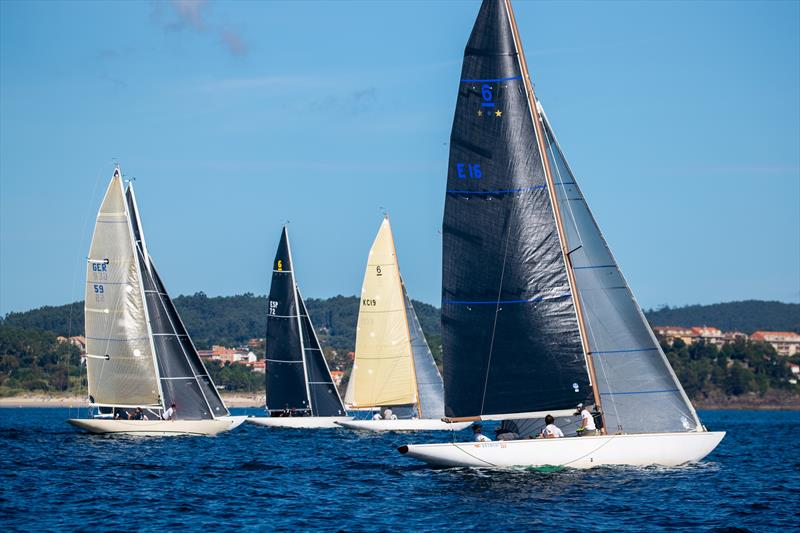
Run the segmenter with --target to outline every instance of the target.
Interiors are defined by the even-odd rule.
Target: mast
[[[541,125],[537,103],[516,22],[510,0],[503,0],[505,4],[512,31],[513,39],[519,55],[519,62],[528,101],[528,105],[533,123],[536,130],[537,143],[545,173],[548,191],[550,198],[568,278],[574,302],[582,346],[592,387],[595,404],[600,411],[603,422],[602,433],[606,433],[605,417],[603,411],[597,384],[597,380],[589,346],[581,305],[580,297],[574,277],[570,256],[570,252],[567,248],[561,216],[546,148],[544,144],[544,137]]]
[[[131,219],[131,211],[126,200],[125,205],[125,209],[128,214],[129,226],[133,248],[133,252],[137,262],[140,254],[142,258],[141,264],[149,271],[149,262],[147,258],[143,232],[139,217],[134,191],[131,183],[129,183],[128,188],[131,198],[135,220]],[[153,330],[150,319],[150,312],[148,306],[144,284],[143,272],[138,277],[139,289],[142,296],[142,301],[148,337],[153,359],[153,363],[161,408],[166,409],[164,393],[163,392],[161,378],[154,341]],[[117,167],[114,173],[119,172],[119,167]],[[136,229],[132,228],[134,223],[136,224]]]
[[[290,273],[291,277],[291,286],[295,297],[297,312],[296,317],[298,328],[301,353],[301,358],[303,366],[305,381],[305,385],[308,402],[308,407],[313,416],[314,408],[310,392],[308,368],[305,350],[305,345],[302,334],[303,328],[302,329],[301,310],[299,304],[299,292],[296,281],[295,274],[295,264],[293,260],[287,226],[284,226],[284,232],[286,236],[287,253],[291,269]]]
[[[403,306],[403,317],[406,319],[402,322],[406,325],[406,337],[408,340],[408,353],[411,358],[411,375],[414,376],[414,388],[417,392],[417,416],[420,418],[425,418],[422,414],[422,403],[419,396],[419,383],[417,380],[417,368],[414,362],[414,350],[411,345],[411,331],[408,326],[408,309],[406,309],[406,299],[401,297],[401,302]],[[395,270],[397,273],[397,279],[400,283],[401,290],[405,293],[405,286],[403,283],[403,278],[400,274],[400,261],[397,256],[397,248],[394,244],[394,233],[389,222],[389,215],[387,212],[384,217],[389,225],[389,236],[392,240],[392,252],[394,255],[394,261],[397,266]]]

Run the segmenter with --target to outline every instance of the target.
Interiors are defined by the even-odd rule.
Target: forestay
[[[443,230],[443,278],[442,315],[446,414],[453,417],[500,416],[565,409],[592,397],[574,304],[547,186],[510,21],[504,2],[485,1],[481,8],[465,51],[451,140]]]
[[[87,343],[87,371],[89,395],[93,404],[159,406],[159,390],[147,324],[139,264],[136,258],[129,216],[119,169],[115,169],[98,214],[88,260],[85,302],[85,323]]]

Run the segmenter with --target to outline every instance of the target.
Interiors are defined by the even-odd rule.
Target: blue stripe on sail
[[[493,305],[504,304],[527,303],[541,302],[547,299],[552,299],[570,296],[569,292],[561,294],[547,297],[537,297],[529,299],[511,300],[472,301],[452,300],[443,300],[443,304],[458,305]]]
[[[464,190],[448,189],[446,193],[465,194],[485,195],[496,194],[513,193],[524,192],[533,190],[537,190],[546,188],[546,185],[539,185],[530,187],[514,189],[506,189],[498,190],[482,191]]]
[[[636,352],[651,351],[655,351],[659,348],[652,347],[650,348],[629,349],[621,350],[597,351],[590,352],[591,355],[603,355],[608,354],[627,353]]]
[[[125,342],[137,340],[148,340],[149,338],[150,337],[130,338],[124,339],[104,338],[90,337],[86,337],[87,339],[92,340],[106,341],[119,342]]]
[[[582,269],[587,269],[608,268],[614,268],[617,266],[612,264],[611,264],[609,265],[601,265],[587,266],[573,267],[573,270]]]
[[[463,83],[486,82],[497,82],[504,81],[521,80],[523,76],[517,76],[515,77],[500,78],[488,79],[462,79],[461,82]]]
[[[677,392],[680,390],[676,388],[677,389],[670,389],[647,391],[641,391],[619,392],[611,392],[605,393],[601,392],[600,394],[605,396],[624,395],[652,394],[657,393],[666,393]]]

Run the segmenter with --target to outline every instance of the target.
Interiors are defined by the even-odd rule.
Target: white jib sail
[[[130,219],[125,200],[120,172],[116,168],[98,214],[88,260],[85,297],[85,330],[87,342],[87,371],[89,395],[94,403],[116,405],[159,405],[158,385],[145,313],[139,268],[135,254],[130,224]]]

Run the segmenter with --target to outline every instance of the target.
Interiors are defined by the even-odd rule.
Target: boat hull
[[[281,428],[311,429],[322,428],[339,428],[338,422],[344,422],[352,420],[350,417],[311,417],[252,417],[247,419],[247,422],[252,424],[266,427]]]
[[[699,461],[715,449],[724,436],[725,432],[688,432],[684,433],[640,434],[549,439],[533,439],[509,441],[445,443],[401,446],[398,451],[408,456],[436,466],[455,467],[533,467],[554,466],[583,469],[606,465],[621,465],[640,466],[659,465],[671,467]]]
[[[102,419],[69,419],[68,424],[93,434],[119,434],[145,436],[181,436],[185,435],[204,436],[211,436],[234,429],[243,423],[247,417],[243,416],[227,416],[209,420],[124,420]]]
[[[340,426],[348,429],[370,431],[459,431],[471,425],[471,422],[453,423],[446,423],[438,419],[400,419],[396,420],[356,420],[337,422]]]

